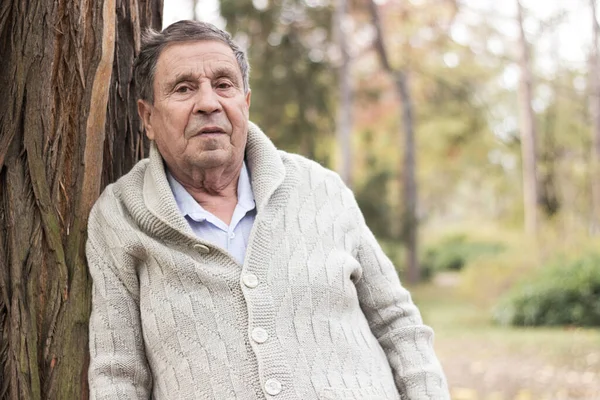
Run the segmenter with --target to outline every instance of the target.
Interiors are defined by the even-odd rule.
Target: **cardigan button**
[[[210,252],[210,248],[207,246],[203,244],[194,244],[193,247],[194,249],[203,254],[209,254]]]
[[[267,331],[263,328],[257,327],[252,330],[251,336],[254,341],[259,344],[263,343],[267,341],[269,336]]]
[[[253,274],[247,274],[242,277],[242,280],[245,286],[249,288],[253,288],[257,287],[259,282],[257,276]]]
[[[270,395],[274,396],[279,394],[282,390],[282,385],[278,380],[274,379],[268,379],[265,383],[265,391]]]

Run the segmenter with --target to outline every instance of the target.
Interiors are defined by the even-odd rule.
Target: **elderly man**
[[[358,400],[449,399],[444,376],[432,348],[432,330],[422,324],[419,312],[400,283],[395,270],[368,229],[353,196],[334,173],[302,157],[278,151],[260,129],[248,121],[250,101],[249,69],[245,53],[232,41],[230,35],[207,23],[180,21],[160,32],[147,32],[134,70],[140,97],[137,108],[151,143],[150,156],[105,190],[90,213],[87,255],[94,284],[90,336],[89,385],[92,399],[354,399]]]

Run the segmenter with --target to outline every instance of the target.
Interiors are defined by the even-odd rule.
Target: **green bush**
[[[600,326],[600,254],[594,253],[589,253],[570,262],[555,263],[541,268],[535,276],[515,288],[502,298],[494,310],[494,318],[496,322],[505,325],[528,326],[550,326],[565,325],[588,326]]]
[[[460,270],[470,261],[480,256],[501,253],[504,249],[504,245],[497,243],[470,240],[466,235],[460,234],[456,234],[447,237],[435,244],[426,248],[422,260],[422,267],[424,271],[429,271],[430,275],[436,272],[443,271],[456,271]]]
[[[390,173],[386,171],[372,172],[366,183],[362,187],[353,188],[357,202],[365,218],[367,225],[378,239],[390,240],[394,239],[391,220],[394,216],[393,211],[388,202],[388,183],[391,178]]]
[[[489,308],[496,304],[501,297],[523,280],[523,276],[529,276],[539,269],[539,258],[529,245],[526,239],[520,244],[506,244],[506,248],[502,253],[496,254],[483,255],[467,263],[460,273],[460,279],[457,288],[460,294],[474,303]]]

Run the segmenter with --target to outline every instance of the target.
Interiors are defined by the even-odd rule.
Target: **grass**
[[[575,328],[509,328],[497,326],[492,323],[488,306],[470,299],[454,287],[441,287],[431,283],[409,289],[427,324],[436,331],[436,351],[447,375],[454,400],[494,399],[498,400],[557,399],[582,399],[589,400],[600,399],[600,330]]]

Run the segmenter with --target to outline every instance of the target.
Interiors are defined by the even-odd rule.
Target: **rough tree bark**
[[[538,190],[539,186],[537,170],[537,148],[535,116],[532,108],[533,88],[533,79],[530,64],[530,53],[523,24],[523,9],[520,0],[516,0],[517,8],[517,22],[520,34],[519,39],[520,54],[519,61],[520,72],[519,95],[519,109],[522,159],[525,230],[529,235],[535,235],[538,230],[538,201],[539,197]]]
[[[347,9],[348,5],[346,0],[336,0],[333,22],[333,27],[336,41],[339,51],[338,72],[338,88],[339,100],[337,120],[336,125],[337,131],[338,161],[338,165],[337,169],[345,183],[352,188],[352,139],[351,135],[352,131],[352,103],[351,70],[351,60],[349,52],[348,37],[347,26],[345,22],[348,17]]]
[[[589,73],[590,79],[590,114],[592,121],[592,136],[591,165],[591,172],[590,176],[592,199],[591,227],[590,228],[593,234],[600,234],[600,74],[600,50],[598,44],[600,29],[597,18],[596,7],[596,0],[590,0],[593,33],[593,37],[590,61],[590,69]]]
[[[376,34],[374,44],[381,63],[385,71],[392,77],[400,100],[403,130],[401,137],[404,151],[403,160],[403,203],[404,207],[403,218],[403,234],[407,249],[407,275],[409,283],[416,283],[422,278],[418,258],[418,233],[417,200],[417,185],[415,175],[416,164],[413,107],[407,70],[395,69],[390,63],[384,40],[381,21],[375,0],[370,0],[369,5]]]
[[[88,325],[91,289],[84,253],[87,218],[90,208],[104,186],[126,172],[144,153],[144,142],[137,115],[131,79],[132,61],[140,46],[140,31],[146,26],[160,27],[163,0],[101,0],[97,1],[35,0],[28,2],[14,0],[0,2],[0,195],[0,399],[87,399]]]

